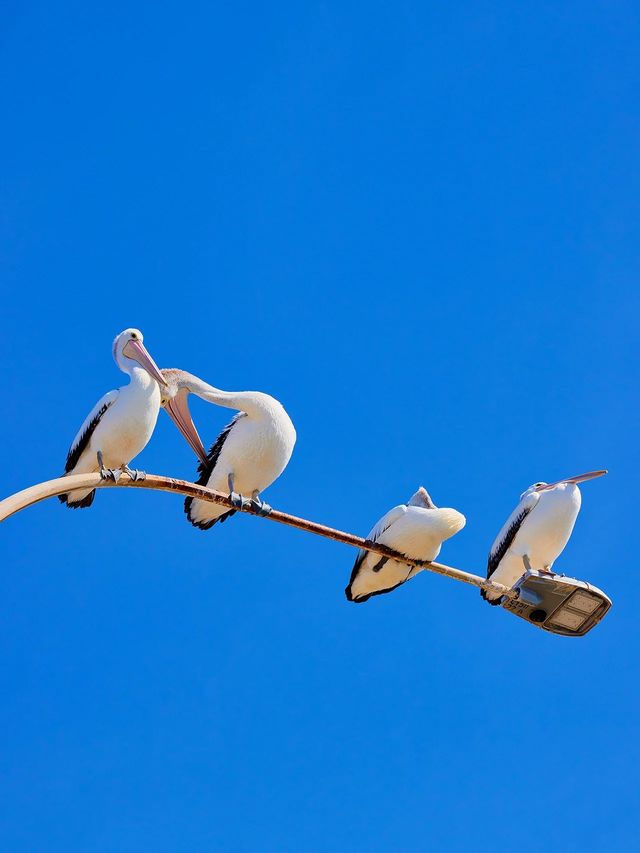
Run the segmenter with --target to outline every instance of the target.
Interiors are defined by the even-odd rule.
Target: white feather
[[[413,559],[432,561],[438,556],[443,542],[459,531],[467,521],[456,509],[414,505],[415,495],[409,503],[396,506],[383,516],[372,529],[367,538],[374,542],[385,545]],[[346,592],[348,600],[364,601],[370,596],[390,591],[423,570],[392,559],[387,559],[376,553],[361,550],[358,554]]]
[[[98,451],[102,453],[104,467],[116,469],[128,464],[147,445],[155,427],[160,408],[161,397],[158,382],[133,360],[122,356],[122,349],[133,335],[142,344],[142,334],[137,330],[126,330],[117,337],[114,343],[114,357],[121,370],[130,376],[129,384],[105,394],[92,409],[76,435],[67,456],[65,475],[99,472]],[[92,494],[92,490],[70,492],[60,498],[70,506],[77,506]]]
[[[538,492],[531,489],[524,493],[518,505],[502,528],[491,549],[489,559],[488,578],[511,588],[527,569],[550,569],[565,547],[571,535],[581,504],[580,489],[574,483],[560,483],[552,488]],[[488,591],[483,595],[490,600],[500,599],[500,594]],[[510,544],[505,548],[505,537],[511,538]]]
[[[207,475],[205,484],[210,488],[228,493],[229,474],[233,475],[234,491],[247,497],[260,493],[273,483],[286,467],[292,454],[296,439],[295,428],[283,406],[274,398],[260,392],[239,392],[234,398],[243,415],[235,418],[222,444],[212,469]],[[205,501],[187,499],[185,506],[189,520],[197,526],[206,527],[227,513],[227,509]],[[224,402],[229,407],[231,392],[220,392],[228,395]],[[212,395],[199,394],[205,399],[213,399]]]

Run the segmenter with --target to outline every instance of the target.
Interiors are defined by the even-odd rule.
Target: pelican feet
[[[258,515],[266,517],[272,513],[272,507],[261,499],[257,493],[254,493],[250,502],[251,508],[255,510]]]
[[[232,505],[237,509],[243,510],[251,506],[251,502],[249,499],[234,491],[229,492],[229,499]]]
[[[122,469],[112,469],[104,467],[103,455],[101,451],[97,451],[97,459],[99,467],[99,472],[101,479],[106,480],[112,479],[116,484],[119,480],[122,473]]]
[[[112,479],[116,484],[121,477],[122,473],[122,469],[112,469],[103,467],[101,467],[99,472],[101,479],[106,480]]]
[[[125,473],[130,477],[132,481],[142,481],[146,479],[146,472],[142,470],[129,468],[129,466],[125,464],[122,467],[121,471]]]

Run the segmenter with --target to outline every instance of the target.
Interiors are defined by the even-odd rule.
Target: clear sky
[[[483,602],[475,590],[425,573],[394,593],[357,607],[343,598],[355,551],[260,519],[239,516],[205,534],[187,525],[177,497],[123,490],[99,493],[91,510],[74,512],[48,501],[2,524],[0,588],[0,846],[1,850],[118,853],[145,851],[626,851],[638,844],[638,633],[637,556],[640,69],[640,10],[634,2],[416,2],[54,3],[8,0],[0,16],[0,154],[3,407],[1,494],[60,474],[70,440],[99,396],[126,381],[111,359],[111,339],[126,326],[138,326],[161,367],[182,367],[225,389],[260,389],[276,395],[290,412],[300,436],[290,466],[266,496],[275,507],[364,535],[384,512],[424,484],[437,503],[464,511],[468,526],[442,549],[441,560],[482,574],[489,544],[529,483],[608,466],[609,477],[584,485],[582,513],[558,569],[601,585],[615,601],[607,620],[585,639],[554,638]],[[165,414],[137,464],[149,471],[193,478],[196,460]],[[193,414],[208,445],[228,420],[230,412],[196,401]]]

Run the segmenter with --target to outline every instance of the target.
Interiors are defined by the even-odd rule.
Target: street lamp
[[[599,623],[610,609],[612,602],[602,590],[586,582],[545,571],[529,570],[513,586],[514,597],[505,597],[501,605],[504,609],[540,628],[549,632],[566,636],[583,636]]]

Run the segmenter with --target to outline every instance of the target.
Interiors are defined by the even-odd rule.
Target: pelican
[[[607,470],[597,470],[551,483],[539,482],[532,485],[521,495],[519,503],[501,530],[491,548],[488,559],[487,578],[510,587],[529,569],[550,571],[554,562],[563,551],[570,537],[581,506],[581,494],[577,484],[605,475]],[[492,605],[500,605],[502,596],[489,590],[481,590],[481,596]]]
[[[196,376],[177,369],[167,369],[162,371],[166,386],[163,392],[162,404],[200,459],[198,484],[220,491],[227,491],[234,505],[241,509],[250,504],[261,514],[268,515],[272,508],[260,498],[260,494],[282,473],[289,461],[296,441],[295,429],[286,411],[278,401],[265,393],[254,391],[225,392],[204,382]],[[219,406],[239,410],[222,432],[206,454],[188,410],[188,397],[190,393]],[[188,497],[185,501],[184,509],[189,521],[196,527],[205,530],[233,515],[236,511],[204,501]]]
[[[454,509],[436,507],[426,489],[420,487],[407,503],[396,506],[379,520],[367,537],[370,541],[388,546],[410,558],[431,561],[438,556],[443,542],[463,528],[466,522],[464,515]],[[423,570],[366,550],[360,550],[356,559],[348,586],[345,591],[348,600],[358,603],[366,602],[370,597],[390,592]]]
[[[130,328],[120,333],[113,342],[113,356],[119,368],[130,376],[129,384],[105,394],[92,409],[79,430],[68,452],[64,475],[99,472],[102,477],[117,480],[123,471],[136,479],[144,478],[144,472],[132,470],[127,465],[147,444],[154,430],[160,408],[161,397],[159,383],[164,384],[163,376],[143,344],[143,335],[138,329]],[[59,496],[60,500],[71,508],[85,508],[91,506],[96,490],[82,490]]]

